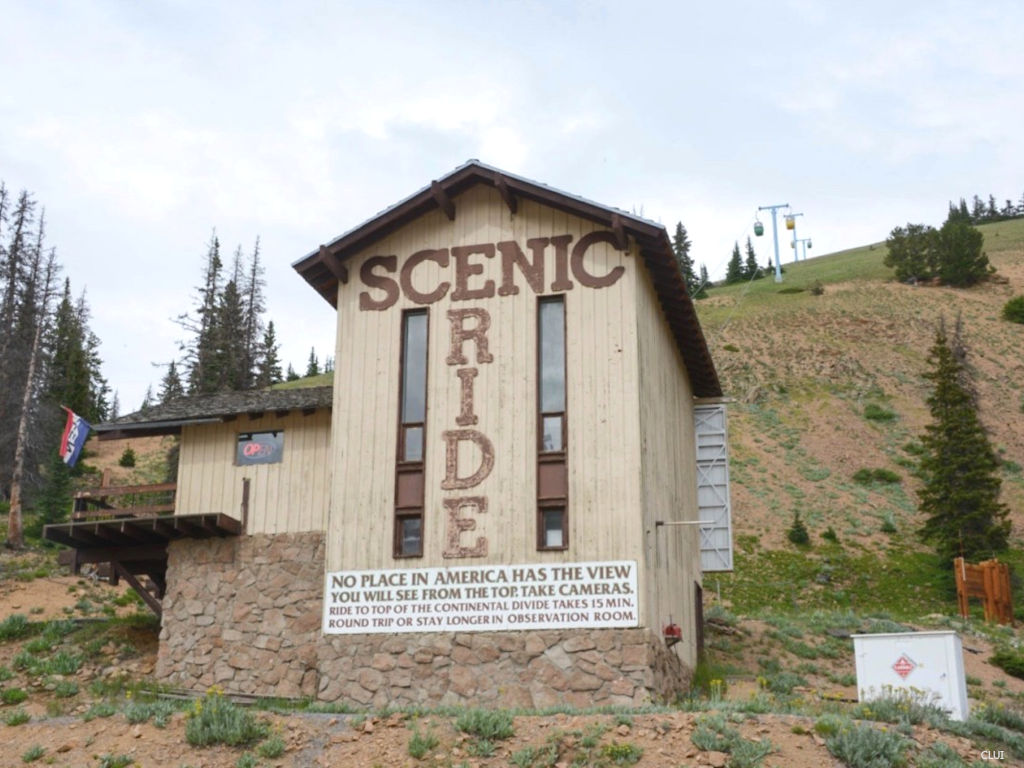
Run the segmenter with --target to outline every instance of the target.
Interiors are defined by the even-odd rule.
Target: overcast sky
[[[333,353],[333,311],[291,268],[292,262],[471,158],[666,224],[684,221],[696,261],[721,275],[733,243],[749,235],[758,205],[789,203],[799,212],[798,235],[814,237],[814,255],[882,240],[892,227],[909,221],[940,224],[949,198],[977,194],[1018,201],[1024,193],[1024,2],[1002,2],[560,2],[152,2],[0,0],[0,178],[13,190],[28,189],[46,209],[49,234],[76,292],[86,288],[107,376],[125,412],[137,408],[149,383],[157,385],[183,334],[171,319],[191,306],[213,228],[227,252],[261,238],[267,281],[268,314],[278,329],[283,359],[302,371],[312,345],[322,358]],[[770,229],[755,244],[763,264],[771,247]]]

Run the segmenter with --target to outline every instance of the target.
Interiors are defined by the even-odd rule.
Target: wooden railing
[[[129,486],[110,486],[102,485],[96,488],[78,492],[74,495],[71,519],[75,521],[127,517],[142,517],[172,514],[175,508],[176,482]]]

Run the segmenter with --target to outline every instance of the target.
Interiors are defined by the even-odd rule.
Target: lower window
[[[539,508],[538,531],[538,549],[545,550],[563,550],[568,548],[568,536],[566,511],[564,507],[543,507]]]
[[[399,513],[395,519],[394,556],[399,557],[405,557],[422,556],[422,512],[413,513]]]

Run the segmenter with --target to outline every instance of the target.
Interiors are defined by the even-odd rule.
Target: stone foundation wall
[[[158,681],[200,692],[215,684],[228,691],[269,696],[312,697],[317,693],[317,671],[324,572],[324,535],[317,533],[246,536],[203,540],[181,540],[171,544],[168,553],[167,589],[163,602],[163,617],[156,670]]]
[[[645,629],[569,630],[470,633],[419,633],[322,636],[320,631],[324,572],[324,536],[318,533],[247,536],[216,540],[174,542],[169,551],[167,584],[156,676],[162,682],[199,692],[217,684],[226,691],[268,696],[307,697],[372,706],[419,704],[463,704],[519,707],[633,705],[672,698],[688,689],[691,673],[667,647],[659,636]]]

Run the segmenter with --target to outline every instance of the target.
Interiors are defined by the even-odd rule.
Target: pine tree
[[[743,274],[743,277],[748,280],[754,280],[763,278],[763,274],[756,260],[756,256],[752,242],[748,235],[746,243],[746,257]]]
[[[236,248],[229,273],[223,275],[219,240],[214,232],[207,250],[202,285],[197,292],[198,303],[193,312],[181,315],[177,320],[190,336],[180,347],[186,353],[183,361],[187,379],[187,391],[192,394],[249,389],[256,385],[262,357],[265,353],[263,315],[265,311],[263,268],[260,259],[260,244],[257,238],[250,260],[246,261],[241,246]]]
[[[294,381],[300,378],[296,371],[295,371],[293,367],[289,362],[287,369],[285,380],[291,382],[289,381]]]
[[[256,387],[265,388],[280,382],[282,378],[282,374],[279,356],[279,351],[274,324],[271,320],[267,325],[259,350],[257,371],[255,383]]]
[[[698,293],[694,298],[706,298],[707,294],[706,289],[711,286],[709,275],[706,265],[702,263],[700,269],[700,289]]]
[[[174,399],[184,395],[184,388],[179,375],[177,371],[176,362],[172,360],[169,364],[166,372],[162,380],[158,397],[160,404],[164,404]]]
[[[239,284],[242,297],[243,311],[242,327],[243,339],[243,357],[241,365],[245,373],[246,388],[253,386],[258,372],[263,351],[264,332],[263,315],[265,311],[265,303],[263,295],[265,284],[263,267],[260,261],[260,241],[257,237],[247,271]]]
[[[311,347],[310,354],[308,359],[305,377],[315,376],[320,374],[321,372],[318,359],[315,352],[315,348]]]
[[[937,274],[943,284],[958,287],[966,287],[977,283],[987,277],[993,270],[983,248],[984,237],[981,232],[969,223],[958,221],[947,221],[938,232],[935,238],[938,264]]]
[[[731,258],[728,264],[725,280],[726,285],[740,282],[744,279],[744,273],[740,250],[738,242],[735,242]]]
[[[677,226],[672,239],[672,249],[684,279],[687,291],[691,298],[695,298],[700,289],[701,285],[694,271],[693,262],[689,255],[691,244],[685,228],[681,222],[677,222]]]
[[[966,359],[967,355],[959,318],[952,338],[948,338],[944,322],[940,321],[929,357],[930,371],[924,375],[932,384],[934,390],[927,400],[933,420],[921,440],[924,450],[920,463],[925,486],[919,491],[920,511],[927,517],[920,531],[921,538],[934,546],[941,556],[948,559],[961,555],[968,559],[984,558],[1007,549],[1010,526],[1007,507],[998,501],[1001,482],[998,473],[999,463],[978,416],[978,405]]]
[[[215,369],[217,321],[217,312],[222,280],[221,275],[222,265],[219,240],[214,232],[208,246],[204,271],[203,285],[199,289],[199,304],[196,310],[197,317],[193,318],[186,314],[179,317],[179,324],[194,336],[183,345],[188,373],[188,388],[190,393],[202,393],[218,391],[218,373]]]

